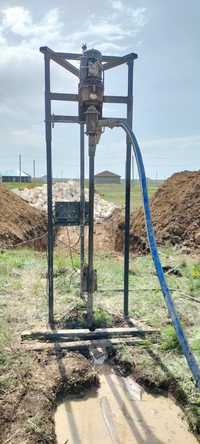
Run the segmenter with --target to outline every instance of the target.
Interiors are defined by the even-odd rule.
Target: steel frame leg
[[[125,180],[125,225],[124,248],[124,308],[124,317],[128,317],[129,313],[129,246],[130,216],[130,199],[131,177],[131,144],[127,136],[126,141],[126,157]],[[127,116],[127,121],[130,128],[132,128],[133,110],[133,60],[128,61],[128,93]]]
[[[80,125],[80,295],[83,296],[83,275],[84,265],[85,257],[84,259],[85,254],[84,249],[85,245],[85,241],[84,236],[85,232],[84,228],[85,224],[85,194],[84,190],[85,170],[85,154],[84,133],[84,125],[82,122]]]
[[[52,203],[52,150],[51,143],[52,139],[51,116],[51,111],[50,88],[50,61],[49,57],[45,53],[45,118],[46,140],[46,152],[47,174],[47,191],[48,213],[48,321],[51,326],[54,321],[54,311],[53,278],[53,245],[54,241],[53,236],[53,226]]]

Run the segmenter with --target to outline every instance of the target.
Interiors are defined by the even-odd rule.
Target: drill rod
[[[87,308],[87,312],[88,328],[92,327],[93,321],[93,302],[94,282],[93,263],[94,241],[94,164],[96,145],[95,137],[89,134],[89,224],[88,247],[88,293]]]

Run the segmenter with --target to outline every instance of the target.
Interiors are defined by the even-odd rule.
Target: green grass
[[[40,186],[44,184],[45,183],[38,180],[34,180],[30,183],[10,182],[3,182],[3,184],[1,184],[9,189],[16,189],[23,190],[25,188],[31,188],[29,189],[36,187],[36,186]]]
[[[180,346],[176,334],[175,330],[173,326],[170,325],[165,328],[163,328],[161,337],[161,341],[160,346],[161,350],[166,351],[175,350],[180,351]]]
[[[95,186],[95,190],[99,193],[102,198],[110,202],[113,202],[118,205],[124,206],[125,204],[125,185],[123,180],[121,184],[96,184]],[[137,208],[142,205],[142,199],[139,184],[137,180],[132,186],[131,191],[131,208]],[[148,189],[150,198],[153,195],[158,188],[158,184],[153,182],[152,184],[150,181]]]

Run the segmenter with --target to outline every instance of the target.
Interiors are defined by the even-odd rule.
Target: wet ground
[[[161,396],[153,396],[147,393],[130,378],[124,378],[115,374],[113,370],[108,366],[103,366],[100,370],[100,387],[97,389],[93,389],[86,395],[82,397],[75,396],[65,399],[58,407],[55,416],[56,432],[58,444],[166,444],[170,443],[177,444],[194,444],[198,442],[193,435],[188,431],[188,426],[184,420],[181,409],[169,398]]]

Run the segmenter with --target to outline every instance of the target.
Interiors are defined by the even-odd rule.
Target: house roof
[[[106,170],[104,171],[103,171],[99,173],[96,174],[95,177],[120,177],[120,175],[113,173],[107,170]]]
[[[2,176],[7,177],[20,177],[20,172],[19,170],[15,170],[9,169],[11,170],[1,171],[0,170],[0,174],[1,178]],[[21,177],[28,177],[31,176],[27,173],[23,171],[21,171]]]

